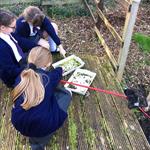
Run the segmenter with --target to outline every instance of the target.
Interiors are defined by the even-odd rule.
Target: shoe
[[[67,88],[65,88],[70,94],[72,97],[72,93],[71,89]]]

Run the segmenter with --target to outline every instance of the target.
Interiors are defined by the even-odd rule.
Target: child
[[[16,25],[16,16],[10,12],[5,10],[0,10],[0,78],[8,87],[12,87],[13,84],[15,79],[20,73],[24,68],[22,65],[23,61],[25,64],[25,56],[22,51],[17,42],[11,34],[15,29]]]
[[[32,150],[44,150],[44,148],[53,133],[60,127],[61,127],[67,116],[67,110],[69,106],[71,98],[71,93],[62,87],[58,89],[58,85],[62,77],[62,69],[63,68],[59,67],[51,71],[46,71],[45,69],[50,66],[52,62],[52,58],[49,50],[41,47],[34,47],[30,52],[28,58],[28,67],[22,71],[21,75],[17,77],[15,87],[12,92],[12,98],[14,103],[14,107],[12,109],[12,114],[11,119],[12,123],[17,130],[22,134],[29,137],[29,140]]]
[[[50,47],[51,52],[57,52],[59,48],[60,54],[62,54],[65,58],[66,51],[64,50],[59,38],[57,35],[58,31],[58,28],[56,24],[55,23],[51,23],[50,21],[43,13],[38,7],[32,6],[28,6],[23,12],[17,21],[16,29],[15,34],[16,38],[22,37],[27,39],[28,40],[32,40],[33,44],[42,46],[49,49]],[[48,36],[48,41],[47,41],[42,38],[43,36],[43,34]],[[20,44],[23,47],[21,48],[29,49],[23,45],[23,46]],[[58,49],[57,47],[58,45]]]

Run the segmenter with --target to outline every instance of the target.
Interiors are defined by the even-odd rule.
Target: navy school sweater
[[[0,38],[0,78],[6,85],[7,86],[11,88],[14,83],[15,79],[20,73],[24,68],[23,66],[21,67],[19,63],[16,59],[12,49],[5,41]]]
[[[23,17],[22,17],[18,18],[18,19],[16,23],[16,29],[13,35],[18,42],[20,46],[23,50],[27,51],[31,49],[36,46],[37,46],[37,42],[36,44],[35,42],[30,40],[31,39],[27,39],[30,37],[30,29],[29,24],[25,21]],[[59,46],[61,44],[60,40],[55,31],[50,21],[46,16],[43,21],[41,27],[40,25],[40,29],[39,30],[36,26],[35,29],[39,35],[40,35],[42,31],[46,31],[52,39],[53,39],[57,46]]]
[[[67,113],[60,109],[54,96],[54,91],[56,87],[60,81],[62,76],[62,69],[60,68],[56,68],[58,69],[55,69],[50,72],[44,71],[40,69],[39,72],[41,75],[44,74],[42,77],[44,86],[47,84],[47,86],[45,88],[45,96],[43,101],[37,106],[33,107],[28,110],[24,110],[20,105],[21,105],[23,101],[23,97],[22,95],[15,101],[14,108],[12,108],[12,114],[11,119],[12,123],[17,130],[22,134],[29,137],[41,137],[46,136],[52,133],[58,129],[63,123],[67,116]],[[20,78],[19,76],[16,80],[16,85],[20,82]],[[45,74],[46,75],[47,75],[49,79],[49,83],[48,84],[47,83],[48,81],[46,77],[45,79]]]

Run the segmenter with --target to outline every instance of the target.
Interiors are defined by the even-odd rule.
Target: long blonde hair
[[[21,106],[26,110],[30,109],[32,107],[36,106],[42,102],[44,98],[45,93],[45,89],[43,85],[42,79],[39,73],[38,73],[33,69],[30,68],[30,67],[21,72],[21,80],[19,84],[14,88],[11,94],[13,102],[15,102],[18,97],[22,94],[23,94],[24,100]],[[36,66],[38,68],[48,67],[52,62],[52,58],[51,54],[49,50],[39,46],[34,48],[30,51],[28,58],[28,64],[32,64]]]

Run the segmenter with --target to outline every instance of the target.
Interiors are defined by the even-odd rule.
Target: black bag
[[[137,89],[132,88],[130,89],[128,88],[124,90],[124,92],[128,99],[128,108],[130,109],[140,107],[147,107],[148,105],[146,98],[146,91],[144,87],[144,85],[139,84]]]

